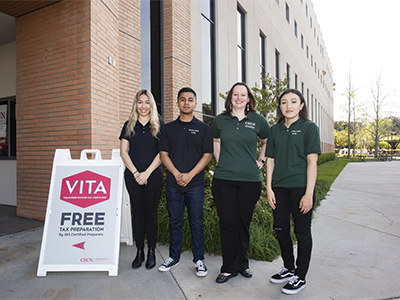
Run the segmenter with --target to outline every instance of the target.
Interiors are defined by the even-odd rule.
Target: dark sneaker
[[[199,277],[203,277],[207,275],[208,273],[208,271],[204,263],[204,261],[200,260],[198,260],[195,265],[196,267],[196,275]]]
[[[179,260],[178,259],[174,259],[170,257],[158,268],[159,271],[164,272],[168,271],[173,267],[179,264]]]
[[[292,277],[291,277],[288,283],[282,288],[282,292],[286,294],[296,294],[300,291],[306,287],[306,281],[302,279],[301,279],[296,275]]]
[[[280,271],[272,276],[269,280],[273,283],[282,283],[287,282],[293,275],[294,277],[294,272],[292,271],[290,271],[284,267],[282,267]]]

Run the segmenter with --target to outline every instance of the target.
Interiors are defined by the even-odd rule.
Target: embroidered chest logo
[[[246,121],[244,127],[252,129],[255,129],[256,123],[252,122]]]
[[[195,135],[195,134],[199,133],[199,130],[197,129],[191,129],[189,128],[188,130],[190,133]]]
[[[291,134],[293,135],[297,135],[301,133],[301,130],[291,130]]]

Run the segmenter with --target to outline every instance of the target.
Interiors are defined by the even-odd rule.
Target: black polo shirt
[[[182,122],[178,117],[175,121],[165,124],[162,130],[159,145],[159,151],[164,151],[168,153],[171,160],[179,172],[184,173],[188,173],[194,168],[205,153],[213,153],[213,140],[210,126],[193,117],[192,121],[188,122]],[[204,183],[204,173],[203,171],[196,175],[186,187],[182,187],[177,184],[174,176],[167,170],[166,184],[171,187],[181,190],[186,190]]]
[[[138,120],[136,123],[134,129],[135,134],[129,138],[125,134],[128,121],[126,121],[122,129],[119,139],[125,139],[129,141],[129,155],[133,163],[138,171],[141,172],[145,171],[150,165],[156,156],[159,152],[158,147],[160,132],[157,137],[158,138],[153,137],[151,130],[150,122],[143,126]],[[160,130],[163,128],[164,122],[160,120]],[[126,170],[130,172],[127,167]]]

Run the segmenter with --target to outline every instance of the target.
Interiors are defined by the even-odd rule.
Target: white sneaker
[[[195,265],[196,269],[196,275],[200,277],[203,277],[207,275],[208,273],[208,271],[204,263],[204,261],[200,260],[198,260]]]
[[[289,281],[282,289],[282,291],[283,293],[291,295],[292,294],[296,294],[300,291],[306,287],[306,281],[302,279],[301,279],[296,275],[292,276]]]
[[[158,268],[159,271],[164,272],[168,271],[173,267],[179,264],[179,260],[178,259],[174,259],[170,257]]]

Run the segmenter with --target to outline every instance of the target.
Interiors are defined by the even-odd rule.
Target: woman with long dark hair
[[[274,283],[287,283],[282,290],[285,294],[295,294],[306,286],[305,278],[308,271],[311,255],[312,246],[311,225],[312,212],[315,202],[315,185],[317,173],[317,162],[321,149],[319,129],[315,123],[309,120],[306,104],[303,95],[295,89],[288,89],[279,96],[277,112],[278,123],[271,127],[266,151],[267,163],[267,172],[266,187],[268,203],[273,210],[274,222],[274,227],[280,246],[284,265],[279,272],[273,275],[270,280]],[[295,234],[298,242],[296,263],[294,258],[292,241],[290,233],[290,215],[293,216]]]

